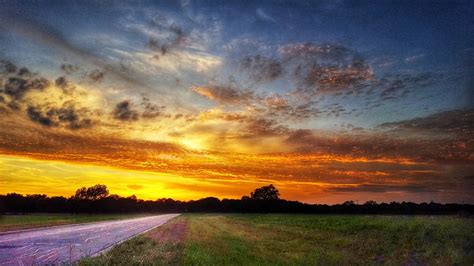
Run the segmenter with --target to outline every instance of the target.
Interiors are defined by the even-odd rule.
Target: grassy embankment
[[[177,217],[165,225],[121,244],[112,249],[109,253],[93,259],[85,259],[80,262],[84,265],[129,265],[144,264],[167,265],[319,265],[349,264],[364,265],[370,264],[409,265],[427,264],[432,265],[450,265],[454,264],[474,265],[474,220],[449,216],[373,216],[291,215],[231,215],[191,214]]]
[[[33,228],[60,225],[82,223],[121,219],[139,217],[144,215],[116,214],[96,214],[34,214],[32,215],[4,215],[0,216],[0,232]]]

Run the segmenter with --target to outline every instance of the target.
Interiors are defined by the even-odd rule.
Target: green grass
[[[172,222],[180,221],[186,224],[186,233],[179,243],[170,245],[154,237],[162,228],[155,229],[146,234],[119,245],[106,255],[86,262],[90,264],[108,265],[165,264],[190,265],[363,265],[418,265],[422,264],[435,265],[474,265],[474,219],[449,216],[368,216],[356,215],[352,216],[320,215],[231,215],[209,214],[190,214],[177,217]],[[172,260],[162,259],[172,252]]]
[[[100,214],[35,214],[33,215],[4,215],[0,216],[0,232],[33,228],[49,226],[82,223],[101,221],[109,220],[113,220],[138,217],[143,215],[115,214],[106,215]]]

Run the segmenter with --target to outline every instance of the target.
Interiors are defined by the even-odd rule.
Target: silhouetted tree
[[[221,199],[211,197],[184,202],[166,198],[154,200],[141,200],[134,196],[124,197],[117,195],[109,195],[106,185],[96,185],[92,187],[78,189],[75,195],[69,198],[61,197],[49,197],[45,195],[37,194],[24,196],[16,193],[0,195],[0,213],[66,213],[133,213],[194,212],[232,212],[255,213],[316,213],[339,214],[455,214],[466,216],[474,215],[474,204],[441,204],[432,202],[428,203],[396,202],[378,204],[373,201],[369,201],[362,205],[356,204],[352,201],[347,201],[341,204],[332,205],[310,204],[280,199],[278,190],[272,185],[261,187],[252,192],[250,197],[244,196],[240,199]]]
[[[367,201],[364,203],[364,205],[369,206],[376,206],[377,204],[375,201],[371,200]]]
[[[105,185],[98,184],[96,185],[88,188],[84,187],[77,189],[74,198],[78,199],[89,200],[97,200],[105,198],[109,195],[109,191]]]
[[[355,202],[351,200],[350,201],[346,201],[342,204],[345,206],[350,206],[355,205]]]
[[[269,200],[278,200],[280,195],[279,191],[271,184],[270,185],[255,189],[255,191],[251,193],[251,197],[252,199]]]

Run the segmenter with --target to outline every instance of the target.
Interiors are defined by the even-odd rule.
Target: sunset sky
[[[168,197],[184,200],[213,196],[220,198],[240,198],[260,186],[274,184],[285,199],[314,203],[338,203],[348,200],[359,201],[474,202],[474,33],[474,1],[107,1],[0,1],[0,194],[15,192],[23,194],[71,195],[79,187],[105,183],[113,194],[149,199]]]

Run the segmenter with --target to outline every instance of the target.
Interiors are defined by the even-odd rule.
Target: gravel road
[[[142,233],[159,226],[180,214],[167,214],[165,215],[151,216],[139,218],[71,225],[59,226],[29,230],[18,232],[4,233],[0,234],[0,265],[21,265],[68,264],[76,261],[83,257],[96,255],[119,243],[136,235]]]

